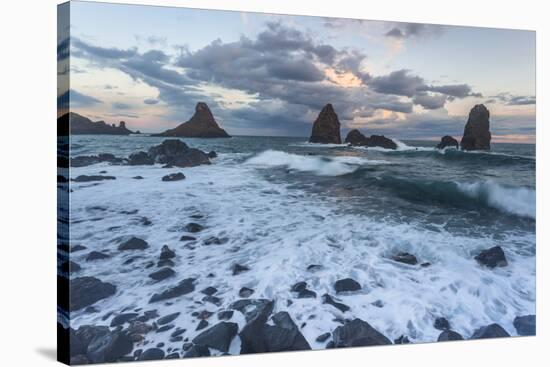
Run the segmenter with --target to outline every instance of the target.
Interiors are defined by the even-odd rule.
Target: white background
[[[0,154],[2,165],[0,171],[0,366],[38,366],[55,364],[56,340],[56,116],[56,0],[11,1],[0,2],[0,76]],[[548,282],[548,244],[550,237],[548,218],[543,208],[549,208],[548,197],[549,177],[547,163],[550,156],[549,129],[545,129],[543,112],[548,111],[550,20],[544,1],[432,0],[377,0],[367,1],[339,0],[335,1],[305,0],[250,1],[242,0],[140,0],[119,2],[310,15],[528,29],[537,30],[537,306],[538,336],[526,338],[351,349],[172,361],[150,362],[146,366],[277,366],[286,365],[343,366],[398,366],[529,366],[548,365],[550,358]]]

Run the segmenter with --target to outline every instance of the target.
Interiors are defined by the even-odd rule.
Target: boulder
[[[153,158],[146,153],[148,152],[141,151],[140,152],[132,153],[128,158],[128,165],[134,166],[137,165],[152,165],[155,163]]]
[[[394,261],[403,263],[411,265],[415,265],[418,263],[417,258],[413,255],[405,252],[401,252],[394,255],[391,257]]]
[[[236,323],[226,322],[221,322],[204,331],[198,335],[192,340],[194,344],[199,345],[203,345],[224,352],[228,352],[230,344],[233,339],[237,334],[238,330],[238,326]]]
[[[208,296],[212,296],[213,295],[218,291],[215,287],[209,286],[200,292]]]
[[[536,315],[526,315],[524,316],[519,316],[514,319],[513,324],[518,334],[522,336],[532,336],[536,335]]]
[[[112,332],[107,329],[103,332],[97,333],[88,345],[86,356],[91,363],[105,363],[116,362],[120,358],[131,353],[133,347],[133,343],[124,332],[116,331]]]
[[[195,108],[195,112],[191,119],[181,124],[175,128],[166,131],[162,133],[153,135],[153,136],[176,137],[214,138],[226,138],[231,137],[224,129],[220,128],[209,108],[205,102],[198,102]]]
[[[500,246],[496,246],[489,249],[481,251],[479,254],[474,257],[477,262],[481,264],[490,268],[500,267],[504,267],[508,265],[504,252]]]
[[[178,173],[174,173],[166,175],[162,177],[162,181],[165,182],[181,181],[181,180],[185,179],[185,175],[183,173],[179,172]]]
[[[239,291],[239,297],[243,298],[247,298],[251,296],[254,292],[254,290],[246,287],[242,287]]]
[[[335,347],[348,347],[363,346],[382,345],[393,344],[389,339],[379,332],[366,322],[357,318],[341,326],[336,328],[333,333],[333,341]]]
[[[110,297],[116,293],[116,286],[102,281],[94,277],[80,277],[69,280],[70,287],[69,289],[70,303],[69,307],[71,311],[77,311],[93,304],[100,300]]]
[[[197,223],[192,222],[190,223],[189,223],[184,227],[185,231],[192,233],[196,233],[201,231],[205,228],[203,226]],[[181,237],[180,240],[181,242]]]
[[[245,316],[245,320],[249,322],[256,319],[261,319],[267,321],[267,317],[273,312],[274,302],[266,299],[242,299],[236,301],[231,304],[229,308],[236,310],[240,312]]]
[[[481,339],[492,338],[509,337],[510,335],[498,324],[494,323],[480,328],[475,331],[470,339]]]
[[[329,339],[331,337],[331,333],[329,332],[319,335],[316,339],[316,342],[322,343]]]
[[[350,307],[346,305],[335,301],[330,295],[326,294],[325,293],[322,297],[323,304],[328,304],[338,309],[342,312],[347,312],[349,309],[350,311]]]
[[[74,182],[90,182],[108,180],[114,180],[117,178],[113,176],[93,175],[80,175],[73,179]]]
[[[150,274],[149,273],[149,277],[155,281],[161,281],[166,279],[175,275],[177,273],[169,267],[165,267],[161,269]]]
[[[149,302],[150,303],[158,302],[177,297],[193,292],[195,289],[194,283],[195,279],[193,278],[186,278],[178,283],[177,285],[162,292],[154,294],[151,298]]]
[[[186,358],[190,358],[203,357],[210,356],[210,352],[208,347],[200,345],[192,345],[186,352],[183,357]]]
[[[454,331],[450,330],[445,330],[443,331],[442,331],[438,338],[438,342],[447,341],[451,341],[464,340],[464,338],[458,333]]]
[[[123,313],[116,316],[111,320],[110,327],[114,327],[125,324],[126,323],[136,319],[138,315],[137,313]]]
[[[203,319],[204,320],[200,320],[200,321],[195,330],[197,330],[195,331],[201,330],[205,328],[209,325],[208,321],[207,321]]]
[[[208,155],[200,150],[188,147],[187,144],[180,140],[176,139],[169,139],[163,141],[161,144],[150,148],[147,154],[157,163],[167,165],[168,167],[173,166],[179,167],[181,168],[197,166],[203,164],[211,164]]]
[[[366,146],[367,142],[367,137],[360,132],[360,131],[356,129],[352,129],[347,135],[344,142],[353,146]]]
[[[164,359],[165,355],[165,353],[162,349],[158,348],[150,348],[141,353],[138,359],[140,361],[144,361],[157,360]]]
[[[164,325],[169,323],[173,321],[180,316],[180,312],[176,312],[162,317],[160,318],[156,321],[158,325]]]
[[[160,260],[167,260],[175,258],[176,256],[175,252],[172,250],[166,245],[164,245],[161,249],[161,253],[159,259]]]
[[[219,320],[228,320],[232,318],[234,312],[232,310],[229,310],[225,311],[219,311],[217,315]]]
[[[452,137],[453,136],[446,135],[441,138],[441,140],[436,147],[438,149],[444,149],[448,147],[453,147],[457,149],[459,145],[457,140]]]
[[[465,126],[462,139],[460,143],[461,149],[469,151],[474,150],[490,150],[490,144],[491,138],[489,118],[490,114],[487,108],[482,104],[478,104],[471,109],[468,120]]]
[[[332,105],[329,103],[323,107],[317,118],[313,124],[312,131],[309,141],[311,143],[334,144],[341,144],[340,127],[340,123],[337,115],[334,110]]]
[[[442,317],[439,317],[435,319],[434,324],[434,328],[440,330],[448,330],[450,329],[450,325],[448,320],[446,318]]]
[[[337,293],[347,292],[351,292],[361,290],[361,286],[358,282],[351,278],[344,278],[346,279],[341,279],[336,281],[334,285],[334,288]]]
[[[248,267],[243,265],[237,264],[233,264],[231,267],[232,275],[237,275],[243,272],[249,271],[251,269]]]
[[[118,246],[118,250],[120,251],[135,250],[143,250],[149,247],[147,242],[142,239],[135,237],[131,237],[131,238],[125,241]]]
[[[110,258],[110,256],[101,252],[96,251],[92,251],[86,256],[85,260],[88,261],[102,260],[103,259]]]

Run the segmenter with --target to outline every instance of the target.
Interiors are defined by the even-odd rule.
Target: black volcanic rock
[[[386,337],[375,329],[365,321],[356,318],[342,326],[336,328],[333,333],[333,341],[335,347],[349,347],[362,346],[383,345],[392,344],[392,342]]]
[[[346,292],[358,291],[362,288],[360,284],[358,282],[351,278],[344,278],[346,279],[341,279],[336,281],[334,285],[334,288],[337,293]]]
[[[504,252],[500,246],[496,246],[489,249],[481,251],[478,255],[475,256],[475,260],[482,265],[486,266],[490,268],[500,267],[504,267],[508,265]]]
[[[126,333],[118,331],[111,332],[106,328],[94,333],[94,336],[88,345],[86,356],[91,363],[98,363],[115,362],[132,351],[133,347],[133,343],[126,334]]]
[[[210,110],[206,103],[202,102],[198,102],[195,108],[195,112],[191,119],[173,129],[168,130],[162,133],[153,135],[153,136],[176,137],[214,138],[226,138],[231,136],[226,131],[219,127]]]
[[[519,316],[514,319],[513,324],[518,334],[522,336],[529,336],[536,335],[536,315],[526,315],[524,316]]]
[[[179,172],[177,173],[175,173],[167,175],[162,177],[162,181],[165,182],[169,182],[180,181],[184,179],[185,179],[185,175],[183,173]]]
[[[155,163],[153,157],[149,156],[147,152],[141,151],[140,152],[132,153],[128,158],[128,165],[134,166],[137,165],[152,165]]]
[[[328,304],[338,309],[342,312],[346,312],[351,309],[350,308],[350,307],[346,305],[335,301],[330,295],[326,294],[325,293],[322,297],[322,303],[324,304]]]
[[[458,333],[454,331],[450,330],[445,330],[439,335],[438,340],[438,342],[447,341],[451,341],[464,340],[464,338]]]
[[[355,129],[349,132],[344,141],[352,146],[377,147],[382,147],[380,148],[395,150],[397,147],[396,143],[392,140],[382,135],[372,135],[369,137],[365,137],[359,130]]]
[[[116,157],[114,155],[107,153],[103,153],[98,155],[86,156],[77,156],[70,159],[70,167],[82,167],[94,164],[101,163],[105,162],[113,164],[124,164],[124,159]]]
[[[118,126],[110,125],[103,121],[92,122],[90,119],[73,112],[69,112],[68,116],[70,123],[70,130],[72,135],[90,134],[113,135],[128,135],[133,132],[126,128],[125,122],[121,121]],[[58,122],[63,119],[67,119],[66,115],[59,117]]]
[[[80,277],[69,280],[70,311],[76,311],[91,305],[102,299],[110,297],[116,293],[116,286],[109,283],[105,283],[98,279],[93,277]]]
[[[444,149],[447,147],[453,147],[457,149],[459,145],[457,140],[452,137],[452,136],[447,135],[442,137],[440,143],[435,147],[438,149]]]
[[[311,143],[334,144],[341,144],[340,127],[340,123],[332,105],[329,102],[321,111],[313,124],[312,131],[309,141]]]
[[[216,349],[223,352],[228,352],[230,344],[233,339],[237,334],[238,330],[238,326],[236,323],[226,322],[223,321],[219,323],[197,335],[192,341],[197,345],[203,345],[212,348]]]
[[[93,175],[80,175],[73,179],[74,182],[90,182],[108,180],[113,180],[117,179],[113,176]]]
[[[482,104],[478,104],[471,109],[468,120],[465,126],[463,136],[460,145],[463,150],[490,150],[490,144],[491,138],[489,118],[490,114],[487,108]]]
[[[125,241],[118,246],[118,250],[120,251],[135,250],[143,250],[149,247],[147,242],[142,239],[135,237],[131,237],[131,238]]]
[[[158,302],[177,297],[193,292],[195,289],[194,283],[195,279],[191,278],[186,278],[180,282],[175,286],[164,291],[163,292],[154,294],[151,298],[149,302],[150,303]]]
[[[413,255],[409,253],[404,252],[400,252],[395,255],[392,256],[392,260],[403,263],[411,265],[415,265],[418,263],[417,258]]]
[[[490,338],[509,337],[510,335],[500,325],[496,324],[491,324],[487,326],[482,327],[476,330],[470,339],[483,339]]]
[[[154,146],[148,150],[147,155],[156,163],[183,168],[188,167],[192,167],[204,164],[211,164],[207,154],[199,149],[191,148],[185,143],[183,141],[176,139],[168,139],[163,141],[160,145]]]

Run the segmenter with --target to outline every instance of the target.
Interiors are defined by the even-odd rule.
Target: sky
[[[309,136],[313,122],[325,104],[332,103],[342,125],[343,133],[356,128],[367,135],[380,134],[401,139],[438,139],[444,135],[461,136],[470,108],[482,102],[490,111],[491,130],[494,142],[534,143],[536,123],[535,32],[531,31],[299,16],[71,1],[70,6],[70,26],[61,24],[58,28],[58,75],[62,81],[58,89],[59,113],[71,110],[92,119],[115,123],[124,120],[129,128],[143,132],[159,132],[174,127],[190,118],[198,101],[207,102],[220,126],[232,135],[282,136]]]

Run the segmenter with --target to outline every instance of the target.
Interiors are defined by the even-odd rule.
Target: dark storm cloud
[[[57,100],[58,108],[69,108],[69,102],[71,107],[87,107],[103,103],[103,102],[95,98],[81,93],[75,90],[71,89],[58,96]]]
[[[504,92],[490,97],[485,103],[494,103],[499,102],[506,105],[511,106],[532,105],[536,104],[536,97],[534,96],[514,95],[508,92]]]
[[[268,23],[265,30],[252,39],[243,36],[237,41],[225,43],[218,39],[199,49],[191,51],[183,46],[177,57],[156,49],[141,54],[137,49],[102,48],[78,39],[73,43],[75,56],[88,59],[93,65],[116,68],[134,79],[139,80],[158,90],[158,97],[143,100],[144,104],[155,104],[161,101],[170,107],[166,117],[182,120],[192,114],[196,102],[205,101],[216,115],[232,128],[259,127],[285,129],[295,134],[294,127],[302,132],[302,123],[310,129],[311,121],[325,104],[332,103],[344,124],[356,118],[372,118],[379,109],[408,114],[412,113],[415,104],[430,110],[441,108],[447,100],[475,95],[467,84],[432,86],[421,77],[406,70],[400,70],[384,75],[375,77],[361,70],[361,64],[366,57],[364,53],[351,49],[337,49],[328,44],[317,42],[305,33],[278,23]],[[203,87],[210,84],[240,91],[250,95],[253,101],[237,109],[222,102],[225,97],[216,95]],[[351,74],[363,83],[359,86],[351,88],[340,85],[330,79],[330,73],[347,77]],[[424,31],[412,26],[405,29],[411,34],[419,34]]]
[[[422,37],[437,36],[441,34],[443,30],[442,26],[437,25],[414,23],[396,23],[394,27],[389,30],[385,35],[389,37],[400,39],[414,37]]]

